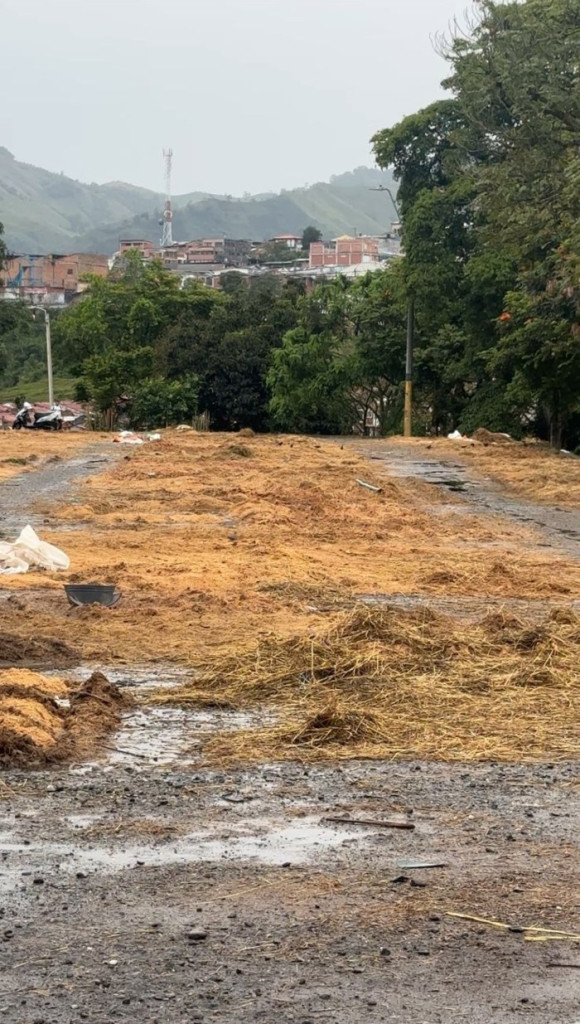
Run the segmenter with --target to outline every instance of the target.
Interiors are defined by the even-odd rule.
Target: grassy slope
[[[48,401],[48,387],[46,379],[30,383],[20,383],[14,387],[0,387],[0,402],[14,401],[18,397],[23,397],[31,403]],[[76,386],[76,379],[68,377],[54,377],[54,392],[56,400],[60,401],[73,400]]]
[[[160,194],[119,182],[102,185],[87,184],[16,161],[7,150],[0,147],[0,222],[4,224],[7,244],[12,250],[28,252],[88,250],[110,253],[116,250],[120,236],[157,238],[159,234],[159,214],[163,198]],[[392,185],[391,177],[375,170],[360,168],[330,181],[276,195],[236,199],[195,192],[175,198],[175,237],[184,239],[217,234],[260,240],[285,231],[299,233],[311,222],[329,236],[352,231],[379,233],[396,217],[388,196],[369,190],[378,184]]]
[[[375,234],[384,232],[397,217],[387,193],[373,192],[367,184],[343,184],[333,182],[316,184],[308,188],[298,189],[262,199],[228,199],[213,197],[175,209],[174,238],[183,239],[225,234],[230,237],[247,238],[259,241],[281,232],[301,233],[308,224],[316,226],[328,237],[354,232]],[[156,239],[159,229],[156,215],[142,214],[122,224],[89,232],[81,241],[89,251],[115,252],[120,236]],[[377,179],[390,186],[392,182],[388,174]]]

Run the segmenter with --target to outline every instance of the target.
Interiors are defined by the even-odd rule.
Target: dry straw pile
[[[194,683],[153,696],[153,701],[236,708],[261,706],[278,709],[277,725],[214,737],[204,749],[209,761],[257,761],[296,758],[307,760],[353,758],[427,758],[445,760],[516,760],[565,759],[579,753],[578,713],[580,693],[580,619],[570,611],[553,612],[544,624],[532,627],[503,612],[490,613],[475,625],[462,624],[428,610],[406,612],[398,609],[358,606],[324,633],[290,638],[271,636],[249,648],[232,651],[229,657],[202,665]]]
[[[47,677],[25,669],[10,669],[0,672],[0,763],[16,759],[26,760],[35,755],[46,760],[54,754],[63,735],[63,719],[56,700],[68,697],[68,686],[61,680]]]

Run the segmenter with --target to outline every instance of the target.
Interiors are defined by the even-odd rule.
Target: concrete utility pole
[[[413,360],[414,338],[414,298],[410,295],[408,299],[407,318],[406,358],[404,409],[404,437],[412,437],[412,412],[413,390]],[[397,203],[390,189],[382,185],[370,190],[384,192],[389,195],[394,209],[400,222],[401,216]]]
[[[31,307],[34,310],[39,310],[43,312],[45,320],[46,346],[48,382],[48,398],[51,409],[54,404],[53,369],[52,360],[51,337],[51,329],[50,314],[47,307],[35,305]]]

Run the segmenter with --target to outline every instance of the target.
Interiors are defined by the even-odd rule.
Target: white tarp
[[[51,570],[67,570],[70,565],[70,559],[63,551],[41,540],[30,525],[27,525],[14,543],[0,542],[0,574],[13,574],[26,572],[32,568],[37,568]]]

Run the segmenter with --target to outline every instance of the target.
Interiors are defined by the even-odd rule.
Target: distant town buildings
[[[64,256],[27,254],[29,255],[8,255],[0,272],[0,299],[18,299],[44,306],[64,306],[85,290],[88,284],[83,279],[91,273],[105,278],[109,271],[109,261],[107,257],[92,253],[75,252]]]
[[[393,225],[389,233],[377,237],[343,235],[330,242],[311,243],[308,257],[303,254],[301,248],[301,236],[289,233],[276,235],[270,242],[285,246],[294,252],[292,259],[273,260],[265,258],[267,244],[248,240],[219,237],[196,239],[185,242],[173,242],[164,248],[146,239],[123,239],[113,260],[117,260],[130,250],[138,251],[144,261],[159,259],[166,268],[180,277],[182,284],[194,279],[215,288],[220,288],[223,274],[236,271],[248,279],[266,273],[295,277],[305,280],[308,286],[318,279],[342,274],[348,277],[354,277],[383,268],[387,260],[401,255],[401,249],[399,225]]]
[[[132,249],[139,251],[143,259],[159,258],[170,270],[179,266],[194,264],[239,267],[247,265],[252,242],[245,240],[220,238],[197,239],[187,242],[174,242],[169,246],[161,248],[146,240],[120,240],[120,255]]]

